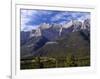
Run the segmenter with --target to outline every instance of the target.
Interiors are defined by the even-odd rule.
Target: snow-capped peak
[[[91,20],[87,19],[82,22],[78,20],[72,20],[69,22],[62,25],[60,24],[54,23],[50,25],[51,24],[44,23],[40,24],[40,26],[35,29],[33,29],[30,33],[30,37],[36,36],[35,37],[41,36],[43,31],[45,30],[52,31],[57,34],[58,32],[60,37],[61,35],[64,31],[62,30],[70,31],[71,32],[80,31],[82,29],[88,29],[89,31],[90,27],[90,21]],[[46,33],[46,32],[45,31],[45,33]]]
[[[81,30],[82,24],[82,22],[77,20],[75,20],[73,21],[73,25],[74,27],[73,32],[76,31],[77,31]]]
[[[67,23],[62,26],[62,27],[66,29],[72,26],[73,22],[71,21]]]
[[[36,37],[41,36],[41,31],[39,27],[36,29],[31,30],[30,35],[30,37]]]
[[[40,27],[38,28],[43,29],[47,29],[51,27],[51,25],[46,23],[44,23],[40,24]]]

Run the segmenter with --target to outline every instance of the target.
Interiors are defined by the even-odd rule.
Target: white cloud
[[[37,17],[43,15],[51,14],[52,12],[53,11],[49,12],[51,11],[47,12],[49,11],[37,10],[32,10],[22,9],[21,12],[21,31],[22,31],[26,30],[24,31],[29,30],[35,27],[35,26],[26,25],[26,23],[27,23],[32,20],[36,20]],[[44,19],[46,19],[45,17]],[[32,19],[33,18],[35,19]]]
[[[49,10],[45,11],[47,10],[40,10],[38,11],[41,16],[42,14],[46,15],[44,14],[48,15],[52,14],[52,11],[47,11]]]
[[[67,18],[63,16],[67,15],[68,12],[63,12],[58,14],[57,14],[51,18],[51,21],[56,21],[61,19],[65,19]]]
[[[48,15],[47,16],[52,14],[53,12],[54,11],[50,11],[46,10],[48,11],[44,10],[29,10],[25,9],[27,10],[22,9],[21,12],[21,31],[34,29],[35,28],[39,26],[37,25],[33,26],[31,25],[27,25],[25,24],[32,20],[34,22],[38,17],[42,16],[46,15],[44,16]],[[81,21],[87,18],[90,18],[90,14],[86,13],[78,12],[61,12],[57,13],[55,16],[51,16],[50,20],[53,21],[57,21],[61,19],[65,20],[59,23],[62,24],[66,23],[69,19],[70,20],[74,18],[78,18],[79,19],[77,20],[81,20]],[[79,18],[76,16],[81,15],[81,17],[79,17]],[[41,18],[45,20],[48,18]],[[65,17],[66,16],[68,17]]]
[[[74,18],[75,18],[79,17],[77,16],[83,13],[77,12],[73,12],[72,14],[71,12],[71,16]]]
[[[21,13],[22,15],[26,17],[29,16],[31,16],[38,13],[38,11],[34,10],[29,10],[25,9],[24,11],[22,8]]]
[[[56,21],[61,19],[68,20],[74,19],[77,18],[78,15],[83,14],[79,12],[63,12],[61,13],[60,13],[51,18],[51,21]]]
[[[22,30],[20,31],[31,31],[32,29],[36,29],[40,26],[38,25],[34,25],[36,26],[25,26],[21,27]]]
[[[88,15],[84,15],[79,18],[78,19],[78,20],[83,22],[85,19],[90,19],[90,14],[86,14]]]
[[[60,19],[61,19],[62,15],[59,14],[51,18],[52,21],[56,21]]]
[[[81,21],[85,19],[90,18],[90,14],[89,13],[85,13],[84,11],[84,13],[80,12],[64,12],[60,13],[51,18],[51,21],[57,21],[61,19],[68,20],[76,19],[81,20]],[[66,16],[68,17],[65,17]]]
[[[63,25],[67,23],[66,21],[63,21],[59,23],[59,24]]]
[[[21,10],[21,31],[25,30],[26,27],[28,30],[34,26],[29,26],[25,24],[30,21],[32,16],[32,18],[36,18],[36,16],[35,16],[38,12],[35,10]]]

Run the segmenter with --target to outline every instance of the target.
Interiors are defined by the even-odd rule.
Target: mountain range
[[[45,23],[39,24],[41,25],[37,28],[33,29],[30,31],[21,31],[20,33],[20,37],[21,45],[20,43],[21,49],[21,57],[22,59],[25,58],[33,56],[33,57],[36,56],[44,56],[59,57],[61,56],[62,57],[68,54],[69,53],[81,55],[81,54],[84,55],[82,54],[86,55],[89,54],[90,50],[90,19],[87,19],[82,22],[77,20],[73,20],[65,24],[55,24],[57,23],[49,24]]]

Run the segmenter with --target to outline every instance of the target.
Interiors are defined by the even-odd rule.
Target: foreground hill
[[[82,30],[84,31],[73,32],[62,38],[60,38],[54,42],[46,42],[44,46],[40,47],[34,54],[34,50],[33,52],[29,54],[24,57],[22,57],[21,62],[21,69],[30,69],[45,68],[66,67],[73,67],[86,66],[90,66],[90,43],[89,36],[86,36],[89,34],[85,31],[87,30]]]

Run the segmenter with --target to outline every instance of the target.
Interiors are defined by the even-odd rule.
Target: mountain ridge
[[[62,51],[66,49],[63,49],[63,46],[62,46],[59,48],[59,42],[56,40],[61,40],[59,41],[63,40],[62,41],[62,42],[65,41],[64,43],[65,46],[67,46],[68,42],[67,40],[66,42],[67,39],[71,40],[75,41],[75,38],[79,38],[80,39],[76,40],[76,45],[77,43],[77,41],[81,39],[82,39],[80,43],[84,41],[84,43],[87,42],[88,42],[88,46],[89,46],[90,38],[90,20],[86,19],[83,23],[79,21],[76,21],[78,20],[72,22],[72,21],[67,24],[62,25],[56,24],[48,25],[50,24],[46,24],[44,23],[40,25],[42,26],[37,28],[37,29],[27,32],[29,34],[25,36],[28,37],[24,39],[25,41],[26,42],[22,43],[23,42],[22,37],[24,34],[21,34],[21,55],[22,59],[24,57],[33,56],[37,56],[41,55],[42,57],[42,53],[44,55],[47,53],[45,52],[46,50],[45,48],[49,49],[53,47],[55,47],[57,47],[60,52],[60,48]],[[64,40],[61,39],[65,38],[66,38],[66,40]],[[73,38],[69,38],[70,35]],[[84,44],[83,44],[83,48],[85,48]],[[60,45],[62,45],[62,44],[60,42]],[[72,44],[70,42],[70,45],[69,46]],[[68,48],[68,49],[69,50],[71,48]],[[52,47],[49,47],[51,45]],[[23,33],[25,33],[24,31]],[[46,45],[47,47],[45,47]],[[50,49],[49,51],[51,51]],[[89,52],[89,49],[88,50]]]

